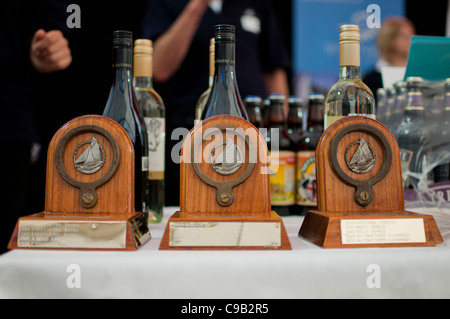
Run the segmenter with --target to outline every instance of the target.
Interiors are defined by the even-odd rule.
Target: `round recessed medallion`
[[[118,143],[112,135],[108,131],[101,127],[94,125],[87,124],[76,127],[65,133],[58,143],[55,150],[55,163],[57,170],[61,177],[69,184],[80,189],[79,200],[80,205],[87,209],[95,206],[97,202],[97,195],[95,189],[107,182],[115,173],[119,165],[120,159],[120,151]],[[111,165],[107,172],[97,180],[92,182],[82,182],[69,175],[63,163],[63,152],[69,140],[76,136],[85,133],[91,134],[96,133],[102,135],[111,144],[112,158]],[[85,174],[91,174],[97,171],[104,165],[106,157],[104,149],[98,143],[97,139],[93,136],[90,141],[83,142],[76,147],[73,153],[73,163],[77,170]],[[78,154],[81,147],[86,144],[90,145],[80,154]]]
[[[234,197],[232,189],[246,180],[251,174],[256,163],[248,162],[242,173],[233,180],[225,181],[221,181],[215,180],[206,174],[195,159],[195,155],[202,149],[203,141],[208,140],[210,136],[218,133],[221,134],[227,133],[236,136],[244,141],[248,148],[250,154],[256,154],[256,149],[249,137],[245,135],[245,132],[241,131],[236,127],[232,125],[223,124],[219,124],[212,128],[208,128],[200,138],[196,138],[192,146],[191,159],[192,167],[199,178],[205,183],[217,189],[216,196],[216,200],[218,204],[225,207],[231,205],[234,201]],[[215,144],[210,153],[210,163],[214,171],[222,175],[230,175],[237,171],[245,162],[242,150],[234,143],[233,138],[227,138],[225,142]]]
[[[215,145],[211,151],[210,158],[210,162],[214,171],[222,175],[228,175],[232,174],[238,170],[242,166],[243,162],[243,156],[241,151],[239,147],[229,137],[225,142]]]
[[[335,135],[330,144],[330,164],[335,173],[346,183],[355,187],[355,201],[360,205],[364,207],[370,204],[373,200],[372,186],[378,183],[386,176],[390,169],[392,161],[392,150],[386,137],[377,129],[368,125],[362,124],[354,124],[343,128]],[[366,180],[362,180],[356,179],[348,175],[341,167],[338,160],[338,145],[345,135],[353,132],[360,132],[365,133],[375,138],[380,145],[384,154],[380,170],[372,177]],[[357,141],[352,143],[347,147],[344,155],[347,166],[351,171],[359,174],[363,174],[371,171],[375,165],[376,160],[375,153],[371,146],[362,138]],[[353,155],[351,159],[348,159],[348,153],[351,147],[358,144],[358,148]]]
[[[348,168],[353,172],[358,174],[362,174],[370,172],[374,167],[376,162],[376,158],[375,153],[371,146],[361,137],[359,140],[352,143],[347,147],[345,154],[345,160]],[[350,160],[348,157],[348,152],[354,145],[358,145],[358,147],[353,155]]]
[[[80,172],[84,174],[92,174],[98,171],[104,165],[106,157],[105,152],[102,146],[100,145],[94,136],[91,141],[87,141],[83,142],[76,147],[74,151],[73,156],[74,167]],[[78,152],[81,147],[86,144],[90,145],[78,156]]]

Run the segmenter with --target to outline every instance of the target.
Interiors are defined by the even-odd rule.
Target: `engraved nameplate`
[[[426,241],[424,225],[423,219],[419,218],[409,218],[405,219],[363,219],[341,220],[341,234],[342,244],[384,244],[417,243],[425,243]]]
[[[169,245],[174,247],[185,246],[219,246],[248,247],[252,246],[273,247],[277,247],[281,246],[281,226],[279,222],[187,222],[170,222]]]
[[[126,247],[126,237],[127,221],[89,221],[43,220],[21,220],[19,224],[18,237],[18,247],[23,248],[32,248],[36,247],[49,248],[91,248],[122,249]]]

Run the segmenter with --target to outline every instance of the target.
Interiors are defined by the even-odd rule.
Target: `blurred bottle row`
[[[397,140],[400,150],[403,184],[405,189],[424,189],[430,184],[449,181],[450,145],[450,78],[444,81],[435,82],[425,81],[420,77],[410,77],[405,81],[401,81],[386,89],[378,89],[377,94],[377,119],[387,127]]]
[[[280,94],[272,94],[264,100],[257,96],[247,96],[244,101],[250,122],[261,131],[268,145],[271,160],[270,173],[271,202],[274,210],[281,215],[300,214],[316,205],[315,149],[318,141],[324,130],[324,95],[317,93],[312,93],[305,102],[300,97],[294,96],[286,97]],[[303,108],[307,108],[306,130],[303,129]],[[288,115],[284,111],[284,106],[287,101],[289,108]]]

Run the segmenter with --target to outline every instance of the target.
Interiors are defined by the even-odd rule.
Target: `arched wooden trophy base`
[[[231,249],[238,250],[279,250],[292,249],[281,217],[275,212],[271,211],[267,144],[257,129],[247,121],[237,117],[228,115],[219,115],[208,119],[195,126],[183,142],[180,172],[181,183],[180,194],[180,211],[176,212],[168,221],[160,246],[161,250],[227,250]],[[230,173],[221,170],[225,165],[212,165],[224,151],[225,146],[235,150],[242,158],[241,165],[234,165]]]
[[[40,213],[19,218],[8,247],[10,249],[43,249],[118,250],[135,250],[151,238],[146,216],[141,212],[136,212],[134,202],[134,150],[133,145],[125,130],[116,122],[103,116],[89,115],[76,118],[61,127],[54,136],[49,146],[48,152],[45,203],[45,211]]]
[[[431,215],[413,213],[404,210],[404,202],[399,151],[396,141],[392,135],[380,122],[364,117],[352,116],[337,121],[324,132],[316,148],[316,163],[318,198],[317,211],[308,211],[299,231],[299,236],[315,244],[325,248],[393,247],[412,246],[433,246],[444,242],[434,219]],[[359,152],[363,146],[367,157],[374,159],[369,166],[362,165],[358,167],[357,159],[361,157],[360,162],[364,162]]]

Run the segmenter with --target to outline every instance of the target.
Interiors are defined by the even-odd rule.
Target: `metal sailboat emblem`
[[[346,163],[349,169],[353,172],[359,174],[363,174],[368,172],[372,170],[375,165],[376,159],[375,153],[370,145],[361,137],[359,140],[349,145],[345,153],[345,157]],[[352,157],[349,162],[347,158],[347,154],[350,148],[356,144],[360,144]]]
[[[211,150],[210,161],[213,169],[218,173],[224,175],[229,175],[237,171],[241,166],[243,162],[243,156],[241,151],[233,141],[232,139],[228,138],[225,142],[218,144]]]
[[[91,141],[87,141],[82,143],[75,149],[73,157],[74,159],[74,165],[77,170],[85,174],[92,174],[98,171],[102,167],[105,162],[105,153],[103,148],[98,142],[94,136]],[[89,143],[90,144],[78,158],[76,158],[77,153],[80,148],[84,145]]]

